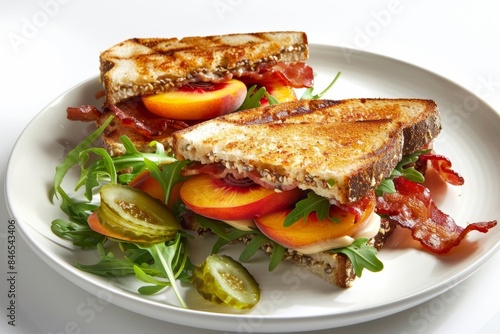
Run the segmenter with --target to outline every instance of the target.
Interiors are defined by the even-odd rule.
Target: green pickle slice
[[[207,257],[203,263],[196,267],[191,278],[191,282],[200,294],[207,300],[217,304],[224,304],[237,309],[251,309],[260,299],[260,288],[258,283],[243,265],[229,256],[225,255],[212,254]]]
[[[176,235],[177,231],[181,229],[180,225],[164,204],[142,191],[131,187],[117,184],[107,184],[102,187],[100,192],[101,198],[101,204],[97,212],[100,222],[105,228],[110,230],[123,236],[123,238],[133,240],[140,239],[144,242],[152,243],[165,241],[173,239]]]

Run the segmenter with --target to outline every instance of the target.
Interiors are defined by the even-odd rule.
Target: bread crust
[[[286,249],[282,260],[288,262],[312,273],[330,284],[335,285],[341,288],[348,288],[352,286],[356,278],[355,272],[350,261],[347,256],[341,253],[334,254],[328,251],[311,254],[306,255],[291,249]],[[396,227],[395,223],[387,219],[382,218],[380,228],[378,234],[366,243],[378,250],[383,247],[386,241],[390,238]],[[192,214],[187,213],[182,224],[184,228],[203,236],[211,231],[202,227],[196,223]],[[259,248],[269,257],[272,253],[273,248],[272,244],[266,243]],[[248,244],[254,237],[251,233],[236,240],[237,242]]]
[[[114,104],[131,97],[159,93],[175,89],[191,81],[208,81],[227,80],[233,77],[237,77],[246,71],[253,71],[262,64],[267,63],[305,61],[308,57],[308,43],[305,32],[287,31],[276,32],[233,34],[214,36],[175,38],[137,38],[129,39],[115,45],[100,54],[100,78],[104,87],[106,98],[105,105]]]

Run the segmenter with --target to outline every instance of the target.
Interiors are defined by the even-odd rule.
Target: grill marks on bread
[[[301,32],[270,32],[266,33],[236,34],[214,36],[175,38],[134,38],[122,42],[101,53],[100,58],[101,79],[106,93],[106,104],[114,104],[131,97],[158,93],[175,89],[187,83],[195,81],[222,81],[237,77],[246,71],[255,71],[259,65],[267,63],[305,61],[308,57],[308,45],[306,33]]]

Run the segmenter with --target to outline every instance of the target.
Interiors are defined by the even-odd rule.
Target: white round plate
[[[151,297],[139,295],[136,290],[140,285],[134,278],[126,279],[101,278],[81,271],[74,267],[75,263],[96,263],[97,257],[96,250],[80,250],[54,235],[50,229],[51,220],[60,217],[65,218],[57,203],[52,203],[49,197],[55,166],[60,163],[67,152],[94,129],[92,124],[67,121],[65,108],[85,104],[100,106],[101,102],[94,99],[94,94],[102,88],[95,77],[65,92],[38,114],[26,128],[15,145],[9,162],[6,184],[6,195],[11,212],[19,224],[23,235],[36,253],[55,270],[80,287],[107,301],[134,312],[173,323],[209,329],[244,332],[285,332],[315,330],[344,326],[379,318],[412,307],[448,290],[475,272],[499,248],[500,226],[484,234],[473,231],[460,246],[446,255],[436,256],[421,250],[405,231],[397,232],[379,254],[386,268],[377,274],[365,270],[351,289],[342,289],[329,285],[313,275],[284,263],[270,274],[267,269],[267,259],[261,254],[245,265],[262,285],[262,300],[252,311],[241,313],[209,304],[188,287],[182,289],[190,309],[180,308],[171,290]],[[458,187],[438,185],[435,201],[461,225],[473,222],[500,218],[499,197],[500,119],[495,112],[475,95],[444,78],[412,65],[379,55],[331,46],[311,45],[309,63],[317,73],[316,88],[318,92],[331,81],[339,70],[343,74],[326,97],[336,99],[362,97],[413,97],[433,99],[440,105],[444,130],[435,144],[435,149],[452,160],[455,169],[465,177],[465,185]],[[208,254],[213,240],[195,240],[193,259],[195,264]],[[63,185],[68,191],[73,188],[76,172]],[[237,256],[239,249],[230,249],[228,253]]]

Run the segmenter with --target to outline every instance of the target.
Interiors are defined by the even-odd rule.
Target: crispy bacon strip
[[[313,70],[310,66],[303,62],[298,62],[290,64],[286,64],[281,62],[273,66],[272,70],[278,73],[281,78],[291,86],[295,88],[311,87],[313,86],[314,76]]]
[[[138,133],[148,137],[161,135],[185,128],[189,126],[189,124],[183,121],[169,119],[157,116],[146,109],[142,102],[135,100],[131,100],[126,102],[122,102],[115,105],[110,105],[109,110],[115,114],[124,126],[132,127],[136,129]]]
[[[129,127],[133,127],[139,133],[147,137],[151,137],[168,134],[191,125],[183,121],[164,118],[155,115],[148,111],[140,101],[134,100],[125,102],[122,102],[116,105],[111,105],[103,113],[93,106],[89,105],[85,105],[78,107],[67,107],[67,119],[74,121],[96,121],[102,116],[108,113],[114,114],[123,125]]]
[[[439,174],[442,179],[447,182],[453,185],[464,185],[464,178],[452,169],[452,164],[450,160],[444,156],[430,153],[420,155],[418,162],[420,164],[426,165],[430,164]]]
[[[183,176],[191,176],[201,174],[207,174],[215,178],[223,178],[227,175],[228,169],[223,166],[223,165],[219,163],[207,164],[203,164],[199,162],[193,162],[193,163],[183,168],[181,172]]]
[[[277,62],[279,63],[268,64],[266,63],[258,65],[256,69],[252,71],[246,71],[236,76],[240,80],[249,85],[264,83],[267,81],[282,80],[285,84],[295,88],[308,88],[313,86],[314,80],[314,75],[312,67],[303,62],[289,63]]]
[[[388,215],[389,219],[393,220],[403,227],[410,229],[414,239],[419,241],[427,249],[435,253],[441,254],[446,253],[459,244],[466,235],[471,231],[477,231],[485,233],[496,225],[497,221],[480,222],[469,224],[464,228],[457,225],[451,217],[439,210],[431,198],[430,191],[424,186],[401,177],[394,179],[396,192],[378,197],[376,209],[377,213]]]
[[[101,112],[96,108],[94,106],[88,105],[84,105],[80,107],[68,107],[67,110],[67,118],[68,120],[77,121],[85,121],[83,122],[95,121],[101,116]]]
[[[344,211],[353,214],[355,217],[355,221],[358,222],[363,216],[368,208],[371,207],[369,212],[371,213],[375,204],[376,200],[374,191],[370,191],[367,195],[355,202],[348,204],[350,205],[341,204],[338,202],[330,200],[330,203],[335,205]]]

